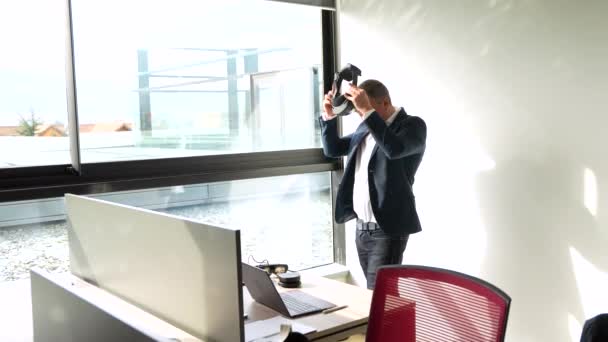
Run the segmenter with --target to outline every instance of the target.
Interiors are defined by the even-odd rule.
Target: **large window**
[[[257,0],[129,0],[113,0],[103,1],[73,0],[74,44],[82,162],[112,161],[298,149],[319,147],[315,119],[319,114],[319,95],[322,91],[322,51],[321,12],[319,8]]]
[[[334,2],[310,0],[308,6],[274,0],[163,0],[155,1],[24,0],[0,3],[0,154],[0,281],[27,277],[30,267],[37,266],[53,272],[67,272],[68,252],[63,194],[76,193],[241,228],[244,261],[286,262],[295,270],[344,260],[343,226],[333,224],[331,213],[332,182],[341,161],[327,159],[322,153],[317,122],[323,90],[329,88],[335,64],[335,25]]]
[[[40,165],[65,164],[70,162],[69,142],[66,136],[67,123],[65,69],[65,35],[64,0],[20,0],[18,1],[0,1],[0,168]]]
[[[191,185],[101,194],[92,197],[119,203],[161,211],[206,222],[239,228],[241,232],[242,255],[244,261],[264,260],[286,263],[294,270],[326,264],[334,262],[329,172],[309,174]],[[69,254],[63,198],[7,203],[0,203],[0,282],[29,277],[29,268],[38,267],[53,272],[67,272],[69,265]]]

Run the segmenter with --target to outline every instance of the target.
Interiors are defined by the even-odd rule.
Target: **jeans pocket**
[[[377,229],[373,231],[370,231],[369,233],[371,238],[375,240],[380,240],[391,239],[391,236],[387,235],[382,229]]]
[[[389,235],[385,233],[382,229],[376,229],[378,230],[371,231],[369,234],[370,238],[374,240],[392,240],[397,241],[408,242],[407,241],[409,237],[406,233],[406,235]]]

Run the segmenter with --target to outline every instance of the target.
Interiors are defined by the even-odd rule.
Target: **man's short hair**
[[[370,79],[361,83],[358,87],[366,91],[368,97],[372,98],[376,101],[381,101],[384,97],[388,97],[389,103],[393,104],[392,103],[389,92],[385,85],[379,81],[374,79]]]

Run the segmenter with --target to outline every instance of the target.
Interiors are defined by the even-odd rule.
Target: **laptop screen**
[[[245,263],[242,263],[242,271],[243,281],[255,301],[272,309],[284,315],[289,316],[289,312],[268,274],[263,270]]]

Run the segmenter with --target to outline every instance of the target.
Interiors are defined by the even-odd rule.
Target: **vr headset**
[[[342,81],[350,81],[353,85],[357,85],[358,78],[361,74],[361,70],[355,66],[351,64],[347,64],[342,70],[334,75],[334,80],[333,87],[336,92],[332,100],[332,109],[334,113],[339,116],[349,115],[353,111],[354,107],[351,101],[346,98],[341,92],[341,87]]]

